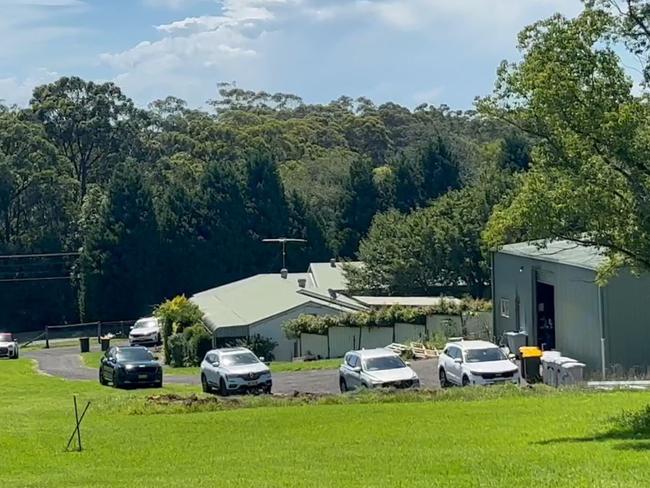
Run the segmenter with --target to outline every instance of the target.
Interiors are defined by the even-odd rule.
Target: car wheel
[[[345,379],[341,377],[339,382],[340,388],[340,392],[342,393],[346,393],[348,390],[347,385]]]
[[[462,378],[462,386],[468,386],[470,385],[470,381],[468,377],[465,374]]]
[[[272,392],[272,387],[268,386],[270,387],[266,387],[263,389],[263,393],[265,394],[269,394],[269,396]]]
[[[20,352],[16,351],[13,357],[13,359],[19,359],[19,353]]]
[[[222,378],[220,381],[220,383],[219,394],[222,396],[228,396],[228,390],[225,382]]]
[[[121,387],[120,386],[117,373],[116,370],[113,370],[112,375],[112,383],[113,387],[117,388]]]
[[[106,381],[103,374],[103,370],[101,368],[99,371],[99,383],[102,385],[106,385],[107,382]]]
[[[447,378],[445,370],[442,367],[439,371],[439,379],[441,388],[446,388],[450,386],[450,384]]]
[[[207,379],[205,375],[203,374],[201,375],[201,379],[202,391],[205,393],[212,393],[212,389],[207,381]]]

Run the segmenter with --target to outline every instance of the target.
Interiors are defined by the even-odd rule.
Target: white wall
[[[466,332],[465,337],[473,339],[479,339],[486,340],[493,339],[493,316],[492,312],[475,312],[473,313],[464,315],[465,328]]]
[[[361,334],[361,348],[369,349],[376,348],[385,347],[393,342],[393,327],[372,327],[370,328],[363,328]]]
[[[461,320],[459,315],[432,315],[426,317],[426,324],[429,334],[433,336],[436,332],[440,332],[448,336],[462,336]]]
[[[269,338],[277,342],[278,346],[273,351],[276,361],[291,361],[294,356],[294,345],[296,341],[287,338],[282,328],[283,324],[290,320],[297,318],[301,315],[307,314],[318,315],[332,315],[340,313],[337,310],[311,303],[306,303],[283,314],[273,317],[258,324],[250,327],[250,336],[257,334],[263,337]]]
[[[403,344],[407,344],[410,342],[419,342],[425,337],[426,333],[426,327],[423,325],[400,323],[396,323],[395,326],[395,342]]]
[[[301,344],[301,354],[304,356],[309,353],[324,358],[328,358],[328,337],[324,335],[302,333],[300,338]]]
[[[330,349],[330,358],[343,357],[348,351],[360,348],[359,347],[359,328],[343,327],[332,327],[328,330]]]

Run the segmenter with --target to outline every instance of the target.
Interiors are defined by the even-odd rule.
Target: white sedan
[[[453,385],[465,386],[474,385],[487,385],[509,383],[519,384],[519,373],[517,365],[495,344],[485,341],[459,341],[448,343],[439,357],[438,370],[440,382],[442,388]]]
[[[138,320],[131,329],[129,336],[129,343],[131,346],[140,345],[157,345],[162,343],[161,327],[157,318],[155,317],[146,317]]]

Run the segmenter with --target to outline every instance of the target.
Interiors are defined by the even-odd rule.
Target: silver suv
[[[262,358],[258,358],[248,349],[240,347],[238,348],[228,348],[211,350],[206,355],[200,366],[202,388],[204,392],[212,392],[216,391],[221,395],[226,396],[230,394],[252,392],[261,393],[271,393],[272,381],[270,370],[264,363]]]
[[[339,370],[339,382],[341,393],[362,387],[371,388],[385,387],[400,388],[420,387],[420,380],[416,373],[396,353],[384,348],[367,350],[351,351],[345,355],[344,361]]]

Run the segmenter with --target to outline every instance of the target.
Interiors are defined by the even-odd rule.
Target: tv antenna
[[[282,269],[286,271],[286,243],[298,243],[303,244],[307,243],[307,240],[303,239],[288,238],[282,237],[281,238],[277,238],[263,239],[262,242],[265,243],[280,243],[282,246]]]

